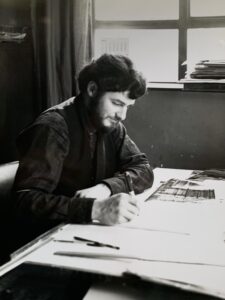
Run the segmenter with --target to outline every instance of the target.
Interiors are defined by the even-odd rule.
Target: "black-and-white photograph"
[[[0,0],[0,236],[0,300],[188,300],[204,300],[225,299],[225,0]]]

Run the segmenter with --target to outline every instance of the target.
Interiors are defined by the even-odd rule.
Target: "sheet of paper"
[[[104,257],[104,253],[112,253],[115,258],[122,256],[133,256],[134,258],[155,261],[173,262],[198,263],[212,265],[220,265],[225,267],[225,244],[222,238],[220,240],[217,235],[213,238],[208,239],[206,236],[201,238],[197,235],[185,234],[175,233],[177,232],[155,231],[143,230],[126,228],[118,226],[111,227],[107,226],[85,225],[69,225],[53,237],[55,241],[51,242],[55,249],[61,249],[61,251],[71,251],[75,253],[85,252],[90,253],[101,253]],[[74,234],[82,237],[100,242],[108,243],[120,247],[120,250],[117,250],[104,247],[98,247],[88,246],[83,242],[65,242],[68,241],[73,241]]]
[[[125,227],[138,228],[148,230],[175,232],[183,234],[187,234],[198,235],[198,238],[216,238],[221,239],[225,231],[225,181],[205,180],[204,183],[200,182],[190,181],[187,184],[187,179],[192,171],[184,170],[163,169],[163,173],[161,169],[158,168],[154,171],[156,179],[153,188],[140,195],[141,199],[141,208],[140,215],[131,222],[124,224]],[[191,186],[192,191],[196,191],[200,194],[210,190],[215,192],[215,197],[204,197],[197,199],[190,197],[183,200],[170,192],[167,198],[163,195],[155,198],[151,196],[157,190],[162,183],[171,179],[172,178],[178,178],[174,187],[181,188],[190,188]],[[142,197],[148,198],[150,196],[150,200],[146,202]]]
[[[83,271],[99,274],[104,274],[114,276],[122,276],[123,272],[127,271],[127,267],[132,261],[120,260],[105,259],[97,258],[92,258],[76,256],[65,256],[55,255],[54,253],[60,251],[87,252],[87,246],[76,243],[72,245],[68,243],[58,242],[53,242],[53,241],[45,245],[31,254],[26,257],[26,262],[29,262],[41,265],[50,265],[74,270]],[[93,254],[96,251],[91,247],[89,247]]]
[[[112,227],[106,226],[86,225],[66,225],[57,233],[53,235],[54,240],[45,245],[27,257],[27,261],[34,263],[66,267],[66,268],[116,276],[120,276],[124,273],[128,273],[137,275],[146,280],[176,286],[184,289],[196,291],[225,298],[225,243],[217,237],[208,239],[206,237],[199,240],[196,236],[192,236],[188,234],[180,234],[169,232],[164,232],[125,228],[118,226]],[[74,241],[74,235],[80,236],[101,242],[110,243],[119,246],[120,250],[98,247],[87,246],[86,243]],[[77,253],[79,256],[62,256],[53,254],[59,251]],[[79,253],[103,254],[101,256],[95,257],[80,257]],[[120,255],[133,255],[137,259],[131,259],[121,258]],[[106,254],[112,254],[111,258],[103,256]]]
[[[173,232],[183,234],[187,234],[195,236],[199,239],[218,239],[218,241],[223,239],[223,235],[225,231],[225,202],[218,203],[218,202],[207,201],[199,203],[191,203],[185,202],[185,203],[161,201],[149,201],[142,204],[140,215],[130,222],[123,225],[123,227],[136,228],[151,231]]]

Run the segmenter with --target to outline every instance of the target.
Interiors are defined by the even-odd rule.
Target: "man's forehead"
[[[129,91],[126,91],[122,92],[109,92],[109,96],[113,99],[120,101],[127,105],[133,105],[135,103],[135,99],[133,99],[129,98]]]

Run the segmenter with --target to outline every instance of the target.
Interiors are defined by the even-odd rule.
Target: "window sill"
[[[189,80],[184,79],[178,82],[150,82],[146,85],[148,89],[171,90],[178,90],[198,92],[225,92],[225,80]]]
[[[147,84],[147,88],[150,89],[170,89],[175,90],[173,89],[183,90],[184,86],[184,84],[179,82],[148,82]]]

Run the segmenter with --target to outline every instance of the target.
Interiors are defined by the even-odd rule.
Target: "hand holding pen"
[[[92,211],[92,220],[97,220],[101,224],[110,225],[114,225],[124,223],[132,220],[135,216],[139,214],[139,208],[137,198],[125,193],[119,193],[103,200],[98,200],[98,199],[94,201]]]
[[[133,198],[135,197],[135,193],[133,187],[133,183],[132,178],[129,172],[127,170],[125,173],[125,177],[126,183],[129,193],[129,195],[133,197]],[[140,203],[137,200],[137,197],[136,199],[136,204],[138,208],[138,214],[139,216],[140,206],[139,207]]]
[[[97,221],[102,224],[111,225],[119,224],[124,223],[130,221],[139,214],[139,205],[137,199],[134,195],[132,179],[129,173],[125,173],[126,183],[129,190],[129,194],[125,193],[121,193],[115,194],[105,199],[96,199],[93,204],[92,211],[92,220]]]
[[[132,178],[129,172],[127,170],[125,173],[125,178],[129,193],[129,195],[134,196],[135,196],[135,195],[133,187],[133,183]]]

